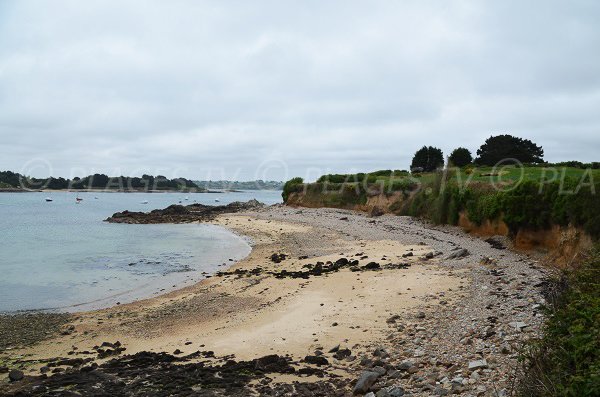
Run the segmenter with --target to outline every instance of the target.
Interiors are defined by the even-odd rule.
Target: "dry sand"
[[[233,354],[240,359],[251,359],[274,353],[301,358],[320,347],[327,349],[341,343],[360,351],[385,339],[387,328],[386,319],[393,315],[417,310],[427,294],[445,293],[449,300],[461,281],[460,272],[451,277],[437,265],[437,261],[422,261],[418,259],[431,250],[428,246],[402,244],[396,241],[358,239],[350,241],[330,231],[302,224],[261,219],[245,215],[220,216],[215,222],[253,239],[253,249],[249,257],[234,265],[232,269],[301,270],[304,264],[333,261],[343,256],[361,258],[360,265],[375,261],[381,264],[413,263],[408,269],[353,272],[347,269],[306,280],[298,278],[277,279],[269,275],[244,278],[232,276],[212,277],[197,284],[162,296],[98,311],[79,313],[73,323],[75,329],[72,334],[52,338],[20,353],[31,359],[65,356],[76,347],[78,351],[89,350],[105,341],[111,342],[120,341],[130,353],[146,350],[190,353],[201,348],[214,351],[218,356]],[[272,253],[286,253],[292,257],[277,264],[269,260]],[[320,253],[303,260],[297,259],[300,252],[309,252],[314,244]],[[410,251],[415,256],[401,258]]]
[[[511,251],[494,249],[481,240],[464,234],[458,228],[429,226],[410,218],[387,215],[374,219],[358,213],[329,209],[297,209],[276,205],[254,213],[221,215],[215,222],[253,240],[253,250],[247,258],[231,266],[229,270],[263,268],[262,274],[246,277],[214,276],[201,282],[161,296],[103,310],[79,313],[75,316],[71,330],[30,347],[1,353],[0,360],[32,360],[29,370],[36,374],[41,364],[36,361],[57,357],[87,357],[81,353],[105,342],[120,341],[128,354],[143,351],[192,353],[198,350],[213,350],[217,356],[233,355],[243,361],[274,353],[298,360],[318,350],[326,351],[339,344],[352,350],[352,360],[332,360],[334,369],[353,378],[373,361],[373,350],[380,347],[387,349],[385,361],[388,371],[379,387],[401,384],[415,395],[427,395],[442,389],[467,395],[490,395],[509,386],[518,357],[516,346],[537,333],[543,320],[540,307],[544,302],[539,285],[546,272],[525,256]],[[383,266],[381,270],[353,272],[349,269],[308,278],[275,278],[266,271],[301,270],[304,265],[337,260],[342,257],[359,259],[361,266],[373,261]],[[472,360],[488,359],[488,364],[478,369],[468,368]],[[269,259],[273,253],[286,253],[289,257],[278,264]],[[465,257],[446,259],[460,248],[469,250]],[[404,362],[410,363],[410,372],[394,371]],[[296,376],[277,377],[280,382],[291,382]],[[512,324],[516,321],[527,326],[516,329]],[[408,264],[408,268],[395,268],[391,265]]]

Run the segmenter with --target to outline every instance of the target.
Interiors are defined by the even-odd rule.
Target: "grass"
[[[544,229],[554,224],[564,226],[570,224],[582,228],[593,238],[600,238],[600,201],[596,196],[596,192],[600,193],[600,169],[584,169],[573,167],[550,167],[534,166],[521,168],[510,166],[500,169],[467,166],[460,169],[455,168],[436,173],[410,174],[404,171],[384,170],[369,174],[327,175],[320,177],[317,183],[307,184],[296,183],[293,187],[293,192],[304,192],[305,199],[314,204],[330,207],[351,208],[357,204],[365,204],[369,195],[404,193],[404,199],[396,201],[392,210],[396,214],[423,217],[440,224],[457,224],[461,212],[466,212],[470,221],[480,224],[487,220],[502,219],[514,234],[521,228]]]
[[[572,167],[545,167],[539,166],[517,167],[513,165],[495,168],[491,167],[480,167],[468,166],[461,168],[455,168],[447,170],[447,182],[454,182],[464,187],[480,185],[490,185],[505,189],[516,184],[529,181],[546,183],[573,180],[578,180],[584,182],[590,182],[600,181],[600,169],[584,169]],[[359,183],[366,186],[371,185],[379,185],[384,187],[385,192],[393,192],[401,190],[412,190],[418,186],[434,183],[439,173],[410,174],[405,171],[396,171],[384,170],[371,173],[345,174],[325,175],[319,178],[317,182],[322,183]]]

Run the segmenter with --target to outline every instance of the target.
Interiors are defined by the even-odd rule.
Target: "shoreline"
[[[220,215],[213,223],[227,227],[236,234],[249,235],[255,243],[249,256],[228,268],[224,275],[210,278],[167,294],[98,311],[77,313],[63,331],[67,335],[59,335],[17,352],[30,360],[75,356],[95,345],[118,340],[127,350],[124,354],[146,351],[191,353],[200,347],[212,350],[221,357],[233,354],[237,359],[252,359],[269,354],[287,355],[300,362],[317,351],[327,352],[338,344],[351,351],[351,356],[338,360],[325,353],[334,370],[343,377],[347,388],[352,389],[351,378],[356,377],[365,366],[361,364],[379,348],[387,349],[386,361],[412,360],[415,374],[431,368],[430,360],[451,363],[453,371],[478,372],[480,378],[487,378],[484,369],[473,371],[468,368],[470,361],[493,356],[486,368],[494,368],[489,380],[502,385],[508,385],[508,370],[516,358],[514,353],[499,353],[500,346],[534,335],[541,322],[537,312],[512,315],[528,325],[517,334],[510,331],[510,321],[501,318],[523,302],[518,298],[489,295],[488,278],[493,282],[498,278],[481,261],[490,254],[496,262],[510,262],[509,271],[531,273],[532,279],[541,279],[545,274],[537,266],[531,267],[523,255],[504,250],[495,250],[482,241],[463,234],[455,228],[433,228],[409,218],[388,216],[373,219],[355,212],[326,209],[298,209],[277,206],[254,212]],[[304,278],[276,278],[266,272],[306,272],[307,264],[334,262],[342,258],[360,258],[360,267],[376,261],[381,269],[352,271],[347,268],[323,275]],[[472,344],[460,343],[462,339],[478,341],[478,331],[464,337],[465,330],[481,328],[484,335],[491,332],[488,328],[502,327],[501,338],[496,348],[471,349]],[[446,259],[455,247],[468,246],[469,255],[460,258]],[[542,294],[529,285],[523,287],[538,305]],[[388,383],[415,383],[410,379],[384,377]],[[290,256],[278,263],[272,262],[270,256],[283,253]],[[488,300],[495,301],[490,310],[479,306]],[[449,334],[441,340],[435,335],[438,329]],[[26,368],[39,374],[40,364]],[[0,361],[15,353],[0,352]],[[400,263],[411,264],[406,268],[394,268]],[[489,324],[490,314],[497,319],[495,324]],[[299,378],[293,377],[280,382],[286,384]],[[494,331],[486,340],[494,339],[498,333]],[[473,390],[486,382],[476,381]],[[420,336],[404,338],[406,333]],[[467,352],[481,350],[483,355]],[[262,273],[252,274],[260,266]],[[461,314],[470,305],[476,306]],[[468,381],[464,388],[471,389]]]

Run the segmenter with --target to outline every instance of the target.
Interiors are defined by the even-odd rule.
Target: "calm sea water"
[[[250,247],[244,239],[219,226],[203,224],[163,225],[136,225],[112,224],[102,221],[115,212],[124,210],[147,211],[181,202],[185,204],[196,202],[206,204],[224,204],[234,201],[245,201],[254,198],[267,204],[281,202],[280,192],[266,191],[246,191],[238,193],[185,194],[177,193],[80,193],[81,203],[75,204],[76,193],[67,192],[41,193],[0,193],[0,312],[47,309],[65,311],[84,310],[108,306],[158,294],[196,282],[205,276],[201,272],[213,273],[222,264],[245,257],[250,251]],[[54,201],[46,202],[45,197],[51,197]]]

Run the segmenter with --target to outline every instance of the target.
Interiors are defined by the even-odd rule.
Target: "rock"
[[[372,217],[378,217],[384,215],[384,211],[380,208],[378,207],[374,207],[370,210],[369,215]]]
[[[376,395],[372,392],[370,392],[364,395],[366,396],[363,397],[376,397]]]
[[[468,367],[469,370],[482,369],[487,368],[488,366],[487,361],[484,359],[480,360],[470,361]]]
[[[372,368],[372,371],[377,373],[381,376],[385,374],[387,372],[386,369],[380,366],[376,366]]]
[[[280,263],[281,262],[287,258],[287,255],[285,254],[279,253],[273,253],[270,258],[272,262],[276,263]]]
[[[470,253],[467,249],[463,248],[459,248],[448,256],[446,259],[460,259],[470,255]]]
[[[370,262],[361,268],[368,270],[373,270],[378,269],[380,268],[380,264],[375,262]]]
[[[327,365],[329,364],[328,360],[325,357],[321,356],[305,356],[304,361],[310,364],[313,364],[318,366]]]
[[[399,320],[401,317],[398,315],[393,315],[393,316],[387,319],[386,322],[388,324],[395,324],[397,320]]]
[[[412,366],[413,368],[414,364],[412,361],[406,360],[404,361],[402,361],[397,367],[397,369],[403,371],[408,371]]]
[[[376,397],[400,397],[404,396],[405,392],[403,388],[396,386],[386,388],[382,389],[376,393]]]
[[[335,352],[334,357],[339,360],[341,360],[347,357],[351,356],[351,350],[346,348],[344,349],[337,349],[339,350]]]
[[[355,395],[367,393],[380,376],[379,373],[371,371],[364,371],[359,378],[356,384],[353,389],[353,394]]]
[[[503,250],[507,248],[507,243],[506,245],[507,238],[503,236],[493,236],[485,240],[489,245],[496,249]]]
[[[510,322],[509,325],[519,331],[521,331],[528,326],[526,323],[518,321],[514,321],[516,322]]]
[[[10,381],[13,382],[22,380],[24,378],[24,374],[22,371],[14,369],[10,371],[8,376]]]
[[[429,252],[425,254],[425,259],[433,259],[435,255],[433,252]]]
[[[386,358],[389,357],[389,353],[383,348],[376,348],[373,353],[374,356],[382,358]]]
[[[418,312],[416,316],[417,319],[424,319],[426,316],[424,312]]]
[[[253,199],[246,202],[234,202],[226,205],[214,206],[201,204],[197,203],[185,206],[181,205],[172,205],[164,209],[158,209],[145,213],[128,211],[118,212],[109,217],[105,221],[113,223],[141,224],[162,223],[187,223],[212,220],[218,215],[228,213],[232,213],[260,208],[265,205]]]

